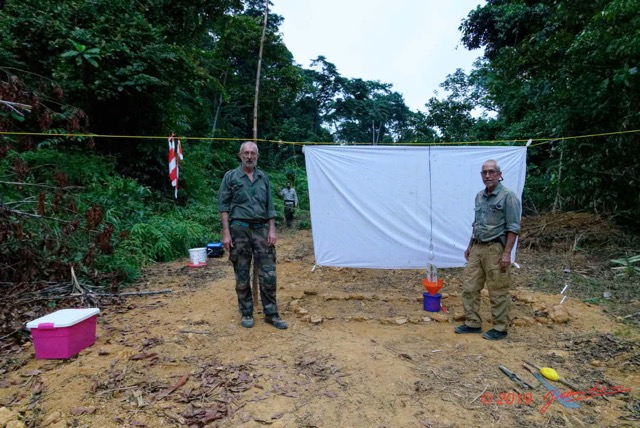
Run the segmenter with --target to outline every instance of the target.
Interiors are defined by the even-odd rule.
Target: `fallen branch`
[[[31,105],[14,102],[12,102],[4,100],[0,100],[0,104],[2,104],[6,106],[17,114],[21,116],[25,116],[21,110],[23,110],[30,113],[32,108],[32,106]]]
[[[0,181],[0,184],[14,185],[21,186],[30,186],[56,190],[81,189],[85,189],[85,186],[54,186],[35,183],[18,182],[6,181]]]
[[[181,330],[178,332],[186,334],[211,334],[211,332],[207,330],[202,331],[190,330]]]
[[[91,298],[91,294],[70,294],[72,295],[49,296],[32,298],[28,299],[22,298],[18,298],[16,301],[21,304],[25,304],[30,303],[46,300],[60,300],[72,298]]]
[[[469,403],[468,404],[468,405],[472,404],[486,392],[487,388],[487,386],[485,386],[484,390]]]
[[[111,393],[115,392],[119,392],[132,389],[137,388],[140,386],[138,385],[134,385],[132,386],[120,387],[97,392],[97,395],[102,395]]]
[[[91,291],[84,293],[74,293],[67,295],[50,295],[42,297],[24,298],[19,298],[17,301],[21,303],[31,303],[46,300],[60,300],[72,298],[77,298],[86,299],[95,304],[95,297],[122,297],[144,295],[166,294],[172,292],[171,288],[164,290],[153,291],[135,292],[113,293],[96,293]]]
[[[34,214],[29,213],[18,210],[12,209],[5,206],[5,209],[9,212],[16,215],[26,217],[43,219],[52,220],[62,223],[70,224],[72,223],[71,221],[63,220],[58,218],[45,216]]]
[[[125,296],[144,295],[165,294],[173,292],[171,289],[164,289],[166,290],[150,291],[134,292],[112,293],[96,293],[90,292],[89,295],[98,296],[111,296],[116,297]]]
[[[0,337],[0,341],[1,341],[11,336],[20,331],[21,331],[22,327],[21,327],[4,336]]]

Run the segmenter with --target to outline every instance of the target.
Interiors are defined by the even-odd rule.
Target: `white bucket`
[[[190,249],[189,252],[191,263],[193,265],[206,265],[207,261],[207,259],[206,248],[202,247],[204,248],[198,248]]]

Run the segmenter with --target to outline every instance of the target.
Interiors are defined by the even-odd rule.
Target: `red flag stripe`
[[[174,139],[174,134],[172,133],[168,139],[169,149],[168,159],[169,165],[169,175],[172,186],[175,190],[174,194],[177,199],[178,186],[179,166],[179,160],[183,158],[181,144],[178,138],[177,153],[176,155],[176,147]]]

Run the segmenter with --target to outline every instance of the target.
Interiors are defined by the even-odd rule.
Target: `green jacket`
[[[271,193],[269,178],[262,170],[255,167],[253,177],[254,179],[252,183],[240,165],[238,168],[228,171],[223,178],[219,189],[218,200],[219,212],[229,212],[229,220],[250,220],[259,221],[274,218],[276,214]]]

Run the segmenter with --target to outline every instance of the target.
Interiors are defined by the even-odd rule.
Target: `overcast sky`
[[[469,72],[474,61],[481,55],[481,51],[467,51],[460,42],[461,34],[458,28],[469,12],[486,1],[480,0],[273,0],[272,11],[284,17],[284,22],[280,29],[284,36],[284,42],[294,56],[296,62],[305,68],[309,68],[311,60],[321,55],[334,64],[343,77],[375,80],[393,85],[392,90],[403,94],[406,104],[413,110],[424,110],[424,105],[437,89],[443,95],[439,84],[459,67]]]

